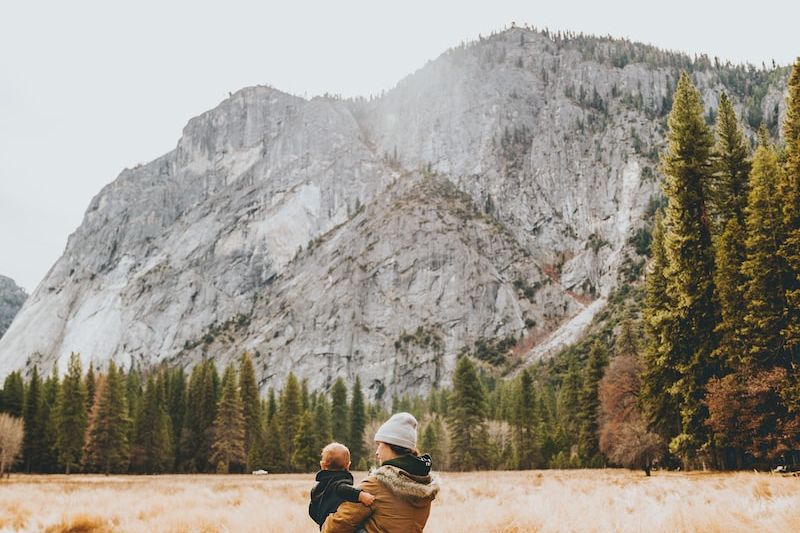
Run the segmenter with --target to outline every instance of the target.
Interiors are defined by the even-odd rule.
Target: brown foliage
[[[613,358],[599,386],[600,409],[599,432],[599,444],[601,452],[611,461],[629,468],[642,468],[648,473],[653,462],[659,458],[663,450],[663,442],[659,436],[648,431],[646,424],[642,419],[637,403],[640,388],[638,363],[634,353],[625,353]]]
[[[8,476],[6,469],[10,469],[16,461],[21,451],[24,434],[24,425],[22,420],[4,413],[0,413],[0,480],[5,472]]]
[[[784,453],[797,446],[800,435],[800,421],[797,413],[791,413],[780,394],[788,380],[788,372],[783,368],[777,367],[769,369],[745,369],[738,373],[709,380],[705,401],[710,413],[706,423],[714,432],[721,444],[743,450],[758,464],[769,466]]]

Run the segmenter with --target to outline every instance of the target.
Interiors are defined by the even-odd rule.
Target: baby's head
[[[321,470],[348,470],[350,466],[350,453],[347,447],[337,442],[333,442],[324,447],[322,451],[320,464]]]

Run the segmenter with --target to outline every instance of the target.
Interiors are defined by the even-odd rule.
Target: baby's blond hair
[[[321,465],[323,469],[332,470],[343,470],[347,469],[350,462],[350,450],[344,445],[337,442],[332,442],[323,448],[321,456]]]

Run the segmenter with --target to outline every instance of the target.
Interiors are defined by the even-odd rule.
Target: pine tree
[[[785,163],[779,188],[780,197],[783,201],[782,210],[784,227],[786,236],[780,248],[780,254],[787,268],[784,281],[786,292],[786,323],[781,332],[789,358],[786,366],[793,365],[793,373],[797,376],[800,366],[800,57],[795,62],[788,84],[787,112],[783,125],[784,140],[786,144],[785,153]]]
[[[331,411],[333,440],[342,443],[346,443],[350,438],[349,421],[350,417],[347,399],[347,389],[345,384],[341,377],[335,380],[331,393],[332,403]]]
[[[514,425],[514,467],[525,470],[533,468],[538,461],[539,452],[536,439],[536,431],[538,424],[535,406],[535,395],[532,376],[526,368],[520,376],[514,409],[513,421]]]
[[[100,471],[106,474],[113,472],[124,472],[128,469],[129,455],[129,427],[131,423],[128,409],[125,382],[122,374],[111,360],[107,373],[96,388],[95,401],[89,420],[83,455],[83,465],[86,470],[92,472]]]
[[[557,403],[558,421],[556,432],[557,448],[571,451],[572,445],[576,443],[580,425],[579,418],[579,396],[581,388],[581,377],[579,369],[574,359],[569,365],[558,393]]]
[[[278,409],[274,388],[270,387],[268,392],[267,409],[267,423],[270,423],[277,413]]]
[[[599,466],[598,420],[599,408],[598,386],[608,361],[606,350],[599,340],[595,340],[591,347],[584,373],[579,398],[580,414],[579,419],[580,423],[578,441],[578,449],[584,465],[591,466]]]
[[[86,389],[83,381],[81,360],[79,354],[71,353],[67,369],[58,398],[56,410],[56,423],[57,445],[59,452],[59,460],[64,467],[66,474],[70,474],[73,469],[79,467],[88,418],[86,407]]]
[[[487,449],[488,435],[485,418],[486,414],[486,394],[478,376],[474,365],[468,356],[461,356],[457,362],[453,380],[453,390],[450,398],[449,417],[450,432],[452,436],[451,451],[451,466],[457,470],[466,471],[478,468],[484,468]]]
[[[672,392],[671,387],[678,379],[677,370],[669,364],[668,349],[670,343],[668,313],[673,304],[667,289],[667,282],[665,272],[667,261],[664,243],[663,219],[660,210],[656,213],[651,244],[651,258],[645,281],[645,297],[643,313],[643,320],[646,344],[641,356],[642,376],[642,386],[640,400],[642,410],[649,426],[668,442],[679,433],[680,417],[677,399]]]
[[[21,375],[20,371],[15,371],[6,376],[3,387],[4,401],[4,411],[11,416],[18,418],[22,418],[24,410],[24,402],[25,392],[24,381]]]
[[[94,404],[96,388],[96,378],[93,363],[91,360],[85,379],[85,387],[87,392],[86,403],[86,407],[87,413],[91,412]]]
[[[212,359],[206,359],[202,364],[198,403],[190,403],[197,412],[197,425],[195,432],[199,439],[199,443],[194,460],[200,472],[214,472],[217,465],[210,461],[212,453],[212,445],[214,438],[213,426],[217,415],[217,409],[220,393],[220,381],[216,366]]]
[[[712,153],[714,172],[709,202],[719,229],[716,233],[721,234],[731,218],[736,218],[739,226],[744,227],[744,211],[747,201],[747,181],[750,170],[749,151],[748,145],[732,105],[726,94],[722,93],[720,97],[716,128],[717,140]]]
[[[260,429],[261,418],[259,393],[252,361],[248,353],[244,353],[240,361],[239,384],[242,401],[245,424],[245,453],[249,456],[251,450],[254,444]],[[248,469],[251,467],[248,462]]]
[[[364,401],[361,386],[360,378],[357,376],[353,386],[350,413],[350,427],[351,433],[349,443],[352,463],[357,465],[364,454],[364,432],[366,424],[366,419]]]
[[[150,375],[147,379],[142,402],[141,411],[136,421],[137,427],[135,432],[136,438],[133,448],[131,462],[132,470],[145,473],[161,473],[170,470],[174,459],[172,445],[169,419],[166,402],[166,392],[164,384],[157,382],[154,376]]]
[[[54,473],[58,471],[59,467],[58,460],[56,406],[61,384],[58,374],[58,364],[54,365],[50,374],[43,384],[43,400],[41,416],[43,427],[41,450],[42,454],[39,458],[38,462],[39,466],[39,471],[49,473]]]
[[[301,395],[300,386],[294,374],[290,373],[288,376],[283,392],[282,390],[279,412],[278,416],[281,422],[281,451],[284,453],[282,463],[287,472],[292,470],[292,460],[295,449],[294,444],[302,414]]]
[[[742,266],[746,258],[745,241],[746,230],[740,223],[737,217],[730,217],[715,244],[715,259],[716,269],[714,278],[718,296],[721,318],[715,329],[719,337],[719,345],[713,354],[722,368],[735,368],[740,362],[746,351],[744,335],[746,307],[744,293],[746,279],[742,272]]]
[[[265,466],[272,470],[282,471],[285,467],[283,458],[284,454],[282,446],[282,438],[280,425],[278,423],[278,415],[272,417],[268,425],[265,438]]]
[[[746,324],[745,335],[747,345],[746,364],[768,369],[781,361],[784,339],[779,335],[784,325],[785,292],[782,261],[778,251],[783,235],[783,224],[780,201],[777,190],[779,174],[778,158],[773,148],[765,146],[762,138],[762,144],[757,148],[750,177],[750,190],[747,208],[747,232],[746,245],[747,257],[742,266],[742,274],[746,277],[745,296],[747,307],[744,319]]]
[[[321,452],[322,448],[332,441],[332,429],[331,422],[330,407],[324,396],[320,395],[315,405],[313,427],[316,433],[316,449],[317,453]]]
[[[310,411],[305,411],[300,419],[297,431],[293,440],[293,451],[291,461],[294,470],[300,472],[309,472],[313,470],[319,459],[320,450],[317,449],[317,439],[313,424],[313,419]]]
[[[187,459],[182,442],[182,437],[184,433],[186,421],[187,383],[185,373],[183,367],[179,367],[167,372],[168,379],[167,384],[167,396],[166,400],[170,424],[170,431],[171,441],[173,445],[174,459],[173,469],[184,463]]]
[[[38,470],[38,461],[43,454],[42,445],[44,426],[42,418],[43,396],[41,379],[38,373],[38,367],[34,365],[25,396],[24,417],[23,417],[25,432],[23,443],[23,459],[25,471],[29,473]]]
[[[717,322],[717,306],[714,300],[713,255],[707,197],[712,168],[710,161],[712,138],[703,116],[703,104],[699,93],[684,72],[676,89],[673,108],[669,117],[668,148],[662,156],[662,167],[666,180],[665,190],[668,200],[664,222],[664,246],[667,263],[664,273],[667,283],[667,291],[673,300],[671,308],[664,312],[669,340],[665,353],[667,364],[677,370],[680,376],[674,387],[678,394],[681,417],[681,433],[671,441],[670,450],[682,457],[686,466],[692,464],[698,453],[708,447],[708,435],[703,422],[707,415],[707,409],[702,402],[705,386],[716,371],[709,357],[717,345],[714,329]]]
[[[225,371],[222,383],[222,389],[216,416],[213,427],[214,440],[212,446],[211,464],[215,466],[217,473],[229,473],[231,465],[245,466],[247,459],[245,448],[245,421],[242,402],[237,382],[236,371],[233,365],[229,365]]]

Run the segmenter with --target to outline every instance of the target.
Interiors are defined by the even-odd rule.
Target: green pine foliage
[[[232,467],[241,472],[246,465],[247,457],[245,446],[246,422],[244,415],[244,410],[237,380],[236,371],[232,364],[226,368],[223,378],[220,397],[215,420],[212,429],[213,438],[210,462],[214,467],[217,473],[229,473]]]
[[[23,379],[20,371],[10,373],[5,379],[3,387],[3,394],[4,402],[3,411],[16,418],[22,418],[24,408],[25,388]]]
[[[781,331],[789,357],[786,367],[793,365],[793,373],[796,378],[800,369],[800,57],[794,64],[788,84],[787,112],[783,127],[785,146],[785,162],[779,188],[782,205],[784,230],[787,235],[781,246],[780,253],[786,265],[787,271],[785,275],[786,324]]]
[[[784,230],[780,199],[778,195],[779,173],[778,156],[773,147],[761,144],[754,155],[752,172],[750,176],[750,190],[746,212],[747,218],[746,259],[742,265],[741,272],[746,277],[745,294],[747,309],[745,317],[745,333],[748,349],[744,356],[748,364],[764,368],[770,367],[779,361],[783,352],[783,339],[780,334],[784,326],[784,309],[786,305],[784,288],[783,263],[778,251],[784,235]]]
[[[90,417],[83,454],[82,464],[85,471],[92,472],[114,473],[127,471],[130,459],[129,437],[131,421],[128,410],[125,381],[122,372],[117,369],[115,363],[111,361],[106,375],[102,378],[96,390],[95,401]]]
[[[711,182],[709,203],[716,222],[717,233],[721,233],[731,218],[736,218],[740,226],[744,226],[744,211],[747,201],[747,183],[751,165],[749,159],[749,146],[730,100],[724,92],[720,96],[716,127],[716,142],[712,151],[713,177]]]
[[[591,346],[578,399],[580,411],[579,419],[578,452],[583,464],[589,466],[602,466],[602,460],[600,456],[598,438],[598,419],[599,405],[598,386],[608,362],[608,357],[605,347],[597,339]]]
[[[42,448],[45,421],[43,417],[43,400],[42,383],[37,366],[34,365],[25,395],[25,400],[23,420],[25,429],[23,444],[23,460],[25,471],[30,473],[34,470],[33,466],[39,462],[44,452]]]
[[[166,386],[162,373],[157,381],[154,375],[148,376],[144,390],[141,408],[135,421],[135,440],[132,447],[131,456],[131,471],[145,473],[162,473],[170,470],[174,461],[172,441],[171,425],[168,413],[166,395]]]
[[[357,376],[353,386],[350,410],[350,437],[348,440],[348,445],[350,449],[352,463],[358,465],[360,460],[364,455],[365,451],[364,444],[364,432],[366,424],[366,418],[363,394],[361,388],[360,378]]]
[[[82,375],[82,366],[79,354],[71,353],[66,373],[59,392],[56,409],[56,439],[60,462],[64,467],[65,473],[69,474],[80,466],[80,462],[88,420],[88,413],[86,407],[86,398],[87,394]]]
[[[245,424],[245,453],[249,456],[261,429],[261,406],[254,368],[249,354],[245,353],[240,360],[239,381],[239,387],[242,401]],[[252,465],[248,461],[248,468]]]
[[[314,417],[310,411],[305,411],[300,418],[297,432],[293,440],[293,450],[291,458],[292,467],[295,471],[302,472],[308,472],[313,470],[319,463],[321,450],[317,448],[318,443],[317,436],[314,426]]]
[[[331,391],[332,403],[331,409],[332,411],[332,428],[333,440],[337,442],[344,443],[350,440],[350,430],[349,426],[350,418],[349,408],[347,400],[347,388],[342,378],[340,377],[335,381]]]
[[[281,422],[281,450],[283,456],[281,462],[285,471],[293,471],[293,467],[292,462],[295,450],[295,436],[297,435],[300,424],[300,420],[303,413],[302,407],[301,388],[294,374],[290,373],[287,378],[285,386],[282,392],[278,416]]]
[[[465,355],[458,359],[453,379],[453,390],[449,400],[450,406],[448,424],[452,438],[451,447],[451,466],[456,470],[467,471],[487,468],[487,453],[488,433],[486,425],[486,393],[474,365],[469,357]]]
[[[679,372],[679,379],[673,386],[680,406],[681,432],[669,442],[671,451],[680,456],[686,466],[697,463],[701,453],[708,452],[708,435],[703,422],[708,412],[702,401],[706,384],[716,372],[710,356],[717,346],[715,330],[718,310],[715,300],[714,265],[708,195],[713,169],[711,162],[712,136],[705,122],[703,104],[699,93],[684,72],[679,80],[669,118],[668,147],[662,158],[662,169],[665,176],[665,192],[668,199],[664,221],[664,237],[666,290],[672,299],[671,306],[663,312],[668,340],[665,351],[666,364]]]

